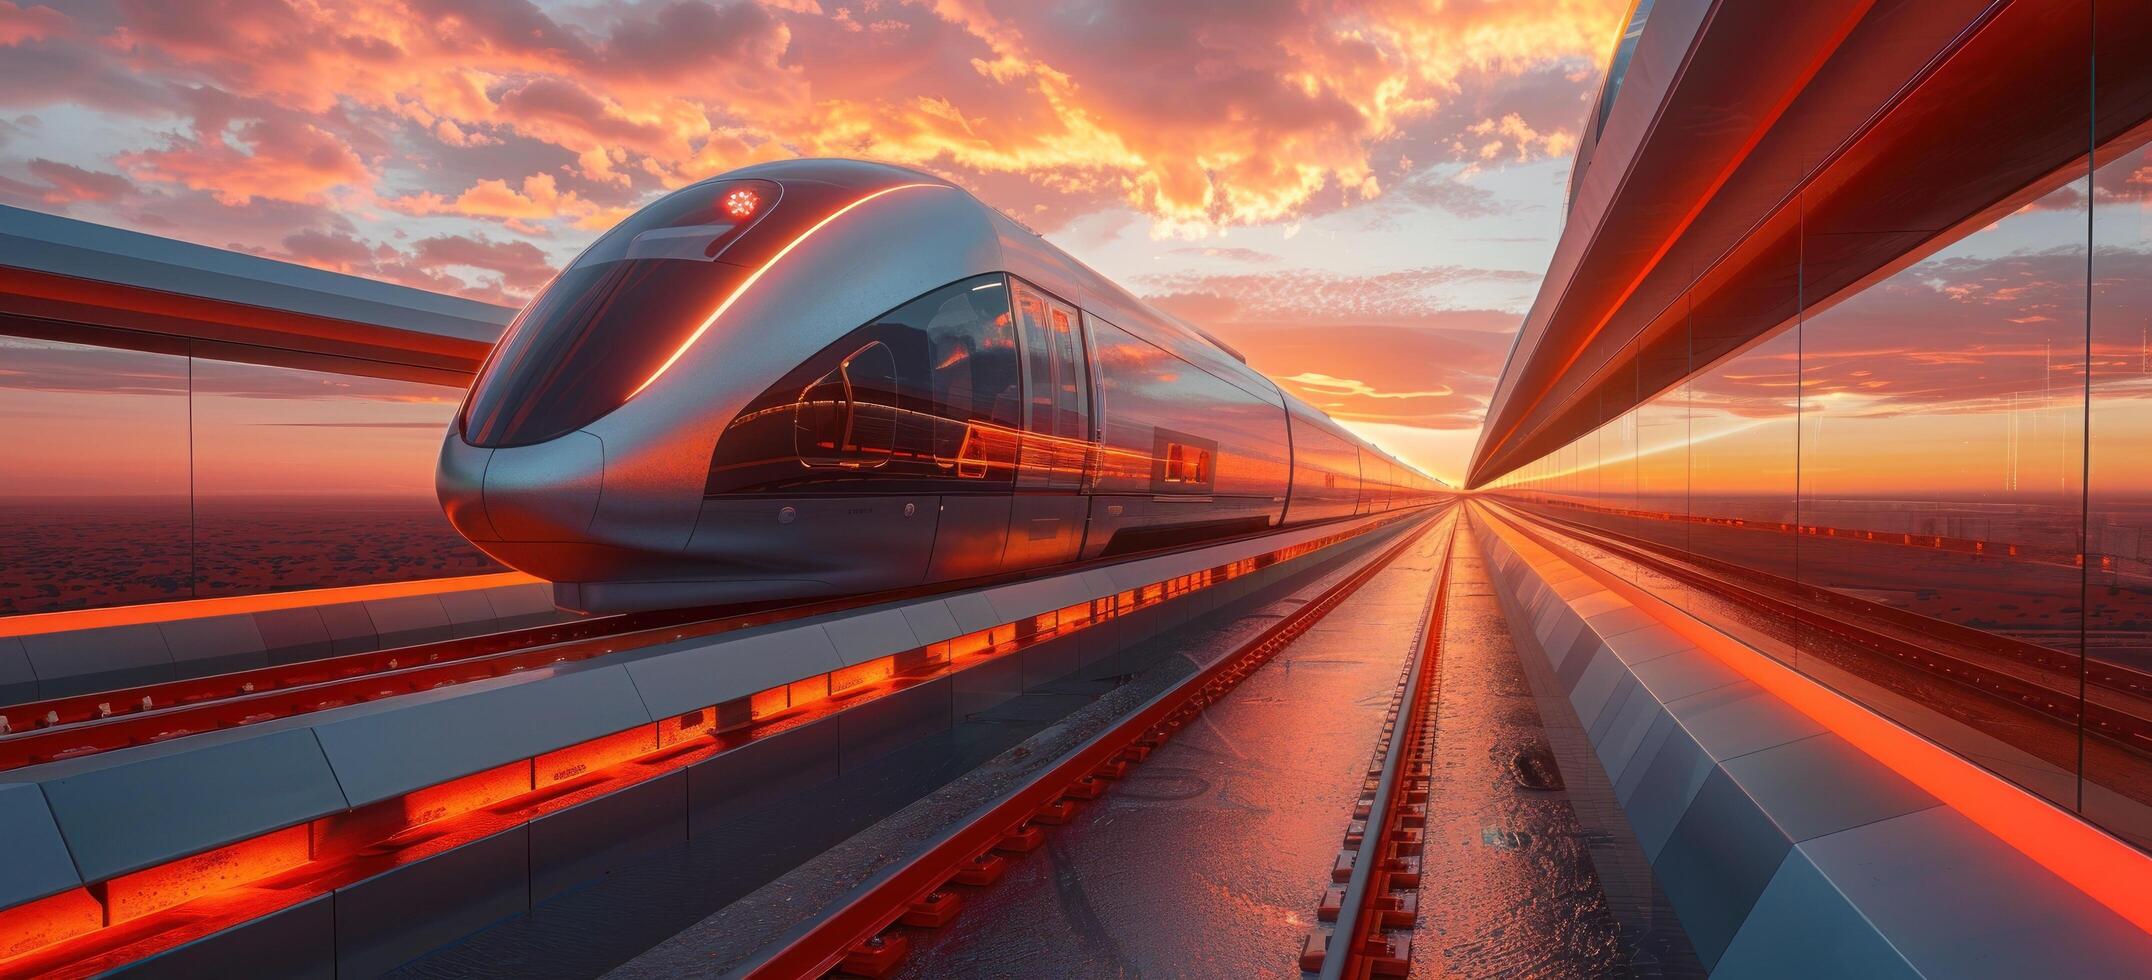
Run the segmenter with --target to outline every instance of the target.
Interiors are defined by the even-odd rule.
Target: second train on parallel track
[[[560,606],[594,612],[860,594],[1000,576],[1415,505],[1446,495],[1444,486],[1376,449],[1254,370],[1213,336],[1151,307],[960,188],[917,171],[856,161],[808,160],[758,165],[685,187],[649,205],[598,239],[526,307],[485,364],[445,440],[436,483],[449,519],[476,545],[508,565],[553,581]]]

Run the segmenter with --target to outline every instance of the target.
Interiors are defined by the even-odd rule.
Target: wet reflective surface
[[[1429,796],[1423,875],[1434,887],[1421,889],[1421,919],[1414,941],[1411,977],[1620,977],[1634,975],[1588,851],[1591,843],[1579,823],[1473,535],[1467,527],[1454,540],[1441,655],[1435,762]]]
[[[1387,704],[1427,614],[1443,562],[1452,566],[1437,745],[1412,976],[1614,977],[1635,974],[1598,879],[1505,627],[1472,545],[1446,523],[1141,765],[985,891],[948,927],[917,939],[901,976],[1301,976],[1295,960],[1335,857]]]
[[[1179,976],[1268,977],[1299,976],[1296,960],[1341,842],[1382,719],[1426,611],[1450,525],[1439,525],[1273,660],[1248,678],[1048,839],[1043,849],[1014,862],[999,885],[970,895],[971,906],[951,925],[915,944],[900,976]]]

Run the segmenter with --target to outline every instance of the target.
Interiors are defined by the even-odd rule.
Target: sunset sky
[[[1267,372],[1385,446],[1450,480],[1458,476],[1502,360],[1553,247],[1574,140],[1627,4],[1621,0],[997,3],[978,0],[592,0],[570,4],[521,0],[135,0],[42,4],[0,0],[0,202],[501,302],[520,302],[599,231],[664,190],[749,163],[796,156],[857,156],[920,166],[962,183],[1134,291],[1215,330]]]

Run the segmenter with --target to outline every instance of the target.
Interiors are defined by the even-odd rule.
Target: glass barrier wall
[[[2003,88],[1909,98],[1910,128],[1988,105],[1993,157],[2023,171],[1997,187],[1998,165],[1922,172],[1918,185],[1887,198],[1858,199],[1858,188],[1901,153],[1895,145],[1858,146],[1814,179],[1657,322],[1661,340],[1686,337],[1691,372],[1577,441],[1492,483],[1497,500],[1608,567],[1893,719],[2141,846],[2152,847],[2152,213],[2152,88],[2142,67],[2094,81],[2089,7],[2062,3],[2041,15],[2082,23],[2038,35],[2056,51],[2049,76],[2025,86],[1990,77],[1969,83]],[[1939,234],[1880,206],[1953,210]],[[2030,87],[2049,92],[2033,107],[2015,94]],[[1992,148],[1959,142],[1973,160]]]
[[[0,615],[383,582],[502,570],[453,531],[438,505],[433,486],[434,460],[462,391],[450,387],[188,356],[184,351],[146,352],[49,340],[0,337],[0,505]]]

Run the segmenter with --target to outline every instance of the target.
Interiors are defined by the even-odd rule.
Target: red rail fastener
[[[1330,936],[1319,928],[1312,931],[1304,938],[1303,947],[1299,957],[1299,967],[1304,972],[1318,972],[1322,969]]]
[[[1346,887],[1341,884],[1326,887],[1317,909],[1319,921],[1335,922],[1343,904]]]
[[[1097,799],[1105,790],[1103,779],[1095,776],[1088,776],[1073,783],[1065,790],[1064,794],[1067,799],[1085,801]]]
[[[1075,803],[1067,799],[1061,799],[1048,804],[1036,811],[1030,819],[1033,823],[1055,826],[1066,824],[1073,816],[1076,808]]]
[[[1043,831],[1039,826],[1027,821],[1006,833],[994,847],[997,851],[1016,854],[1026,854],[1038,848],[1043,842]]]
[[[978,855],[956,873],[951,880],[959,884],[978,887],[990,886],[999,880],[1007,869],[1007,860],[998,854],[987,852]]]
[[[838,969],[845,973],[871,978],[884,976],[900,964],[909,951],[909,939],[900,933],[884,933],[870,938],[848,949],[839,964]]]
[[[904,925],[923,928],[938,928],[954,920],[963,905],[961,894],[945,890],[936,890],[913,902],[899,921]]]

